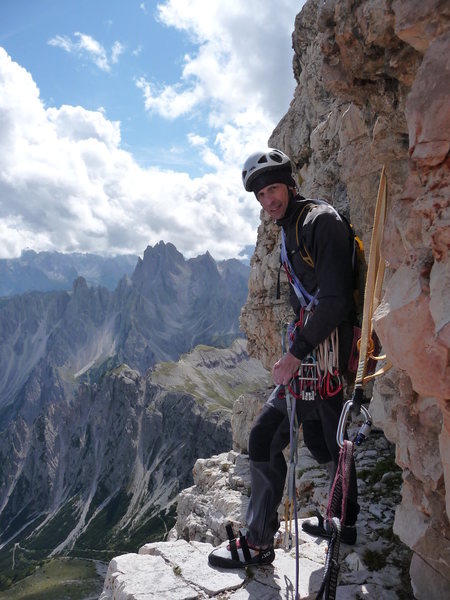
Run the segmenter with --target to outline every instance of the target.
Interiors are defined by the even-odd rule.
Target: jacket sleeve
[[[347,318],[350,319],[354,308],[353,299],[353,270],[352,263],[353,241],[347,224],[340,219],[336,213],[328,211],[322,212],[318,211],[317,215],[302,228],[302,236],[304,244],[314,262],[314,269],[319,291],[318,304],[303,329],[296,331],[293,343],[290,350],[293,355],[300,359],[304,358],[325,339],[331,334],[333,330]]]

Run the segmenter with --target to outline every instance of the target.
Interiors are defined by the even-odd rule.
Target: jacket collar
[[[285,214],[282,218],[275,221],[276,224],[284,228],[288,226],[292,221],[296,220],[297,217],[300,211],[303,207],[305,203],[305,198],[298,194],[294,196],[290,194],[290,196]]]

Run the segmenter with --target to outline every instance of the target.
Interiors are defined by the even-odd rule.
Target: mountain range
[[[127,255],[104,256],[87,253],[64,253],[53,251],[45,251],[37,252],[27,248],[17,258],[0,259],[0,297],[21,294],[30,291],[42,291],[71,290],[73,281],[78,277],[83,277],[89,286],[101,286],[113,291],[120,280],[125,275],[131,276],[136,266],[139,256],[131,254]],[[250,262],[249,258],[254,250],[254,246],[246,246],[240,254],[239,261],[248,266]],[[223,261],[218,265],[228,263]]]
[[[150,539],[160,539],[173,522],[175,495],[191,482],[194,461],[231,447],[230,407],[235,396],[258,383],[265,372],[258,362],[248,357],[239,327],[239,313],[247,298],[249,267],[236,259],[217,263],[208,253],[187,261],[172,244],[161,243],[146,249],[131,275],[123,275],[114,290],[89,286],[84,278],[77,276],[70,291],[34,292],[0,298],[0,571],[8,573],[14,563],[16,570],[49,555],[61,553],[104,558]]]
[[[89,286],[99,285],[114,290],[120,278],[124,275],[131,275],[139,258],[135,255],[102,256],[86,253],[66,253],[45,251],[41,252],[36,252],[32,250],[24,250],[18,258],[0,259],[0,296],[7,296],[24,293],[30,291],[45,291],[70,290],[75,279],[80,276],[84,278]]]

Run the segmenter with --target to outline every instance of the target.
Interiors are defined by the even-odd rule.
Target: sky
[[[288,109],[294,93],[292,34],[295,18],[303,3],[290,0],[168,0],[160,2],[127,0],[0,0],[0,258],[18,257],[23,250],[142,255],[147,246],[170,241],[187,259],[209,251],[216,260],[243,256],[255,242],[261,208],[253,195],[243,191],[240,168],[249,154],[266,147],[269,136]]]

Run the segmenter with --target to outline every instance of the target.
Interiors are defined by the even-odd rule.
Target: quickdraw
[[[343,386],[341,377],[339,371],[339,341],[338,330],[336,329],[317,347],[317,359],[319,367],[319,371],[321,376],[319,392],[322,399],[334,396],[340,392]]]
[[[301,362],[296,376],[291,381],[288,386],[289,393],[297,400],[312,401],[316,400],[316,395],[320,385],[320,376],[318,372],[318,367],[313,355],[311,355]]]

